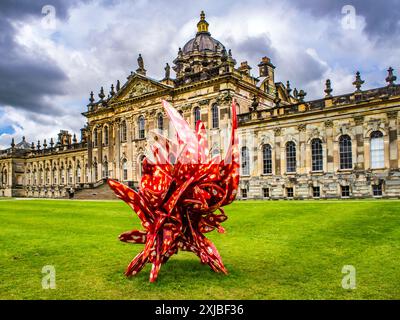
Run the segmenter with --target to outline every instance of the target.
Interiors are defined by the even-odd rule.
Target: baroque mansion
[[[92,92],[84,115],[88,121],[78,137],[66,131],[60,131],[57,139],[29,142],[24,138],[19,142],[12,140],[10,148],[0,151],[0,197],[41,197],[56,198],[65,197],[72,189],[76,193],[101,187],[108,176],[137,188],[141,175],[141,165],[148,142],[149,132],[155,129],[168,133],[168,121],[161,107],[161,100],[168,100],[194,128],[197,120],[201,119],[206,125],[213,154],[225,152],[227,130],[231,124],[229,108],[233,99],[237,101],[241,158],[241,179],[238,196],[242,199],[308,199],[388,197],[400,197],[400,143],[399,134],[400,86],[396,84],[393,69],[389,67],[386,86],[362,91],[363,78],[357,71],[354,82],[354,92],[338,96],[333,95],[331,84],[327,79],[323,98],[307,102],[305,90],[291,89],[290,83],[274,82],[275,67],[267,56],[260,59],[256,78],[252,74],[250,65],[246,62],[237,63],[229,49],[210,35],[208,23],[202,11],[195,36],[180,48],[172,66],[166,65],[164,79],[157,80],[147,76],[143,57],[139,54],[137,70],[129,75],[125,83],[116,82],[107,93],[102,87],[97,99]],[[175,78],[171,77],[171,67],[175,72]]]

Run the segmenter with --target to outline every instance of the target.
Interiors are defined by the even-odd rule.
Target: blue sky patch
[[[0,135],[3,134],[14,134],[15,132],[14,128],[12,126],[6,125],[4,126],[0,126]]]

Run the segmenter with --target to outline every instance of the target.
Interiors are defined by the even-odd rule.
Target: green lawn
[[[226,234],[213,233],[209,234],[219,250],[229,271],[228,276],[212,273],[208,266],[201,265],[195,255],[181,252],[163,266],[157,283],[150,284],[148,280],[150,265],[135,277],[128,279],[122,274],[130,261],[143,246],[118,242],[117,236],[122,232],[139,226],[139,220],[124,203],[119,201],[99,202],[27,200],[2,200],[0,204],[0,299],[384,299],[400,299],[400,201],[316,201],[236,202],[226,209],[229,219],[225,224]],[[46,265],[54,265],[56,269],[56,290],[45,290],[41,288],[42,268]],[[353,265],[356,269],[356,290],[346,290],[341,287],[343,265]]]

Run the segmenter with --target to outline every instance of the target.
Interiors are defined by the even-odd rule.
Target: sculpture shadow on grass
[[[167,287],[171,286],[175,288],[184,287],[200,287],[206,284],[211,286],[234,282],[238,279],[244,276],[244,270],[235,268],[234,265],[228,264],[226,265],[230,268],[228,275],[220,274],[216,274],[205,264],[200,263],[198,259],[187,252],[183,252],[178,255],[179,257],[174,259],[170,259],[168,264],[163,265],[159,280],[162,280],[152,284],[156,287]],[[128,277],[129,284],[143,287],[150,288],[146,272],[142,272],[133,277]],[[114,268],[113,272],[108,274],[107,280],[116,283],[121,283],[124,287],[126,284],[126,277],[123,276],[121,272],[123,269],[118,268],[116,271]],[[144,268],[144,271],[150,271],[151,268],[150,264]]]

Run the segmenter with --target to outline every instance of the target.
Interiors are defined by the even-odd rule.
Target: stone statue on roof
[[[139,56],[137,60],[139,69],[144,70],[144,62],[141,54],[139,54]]]

